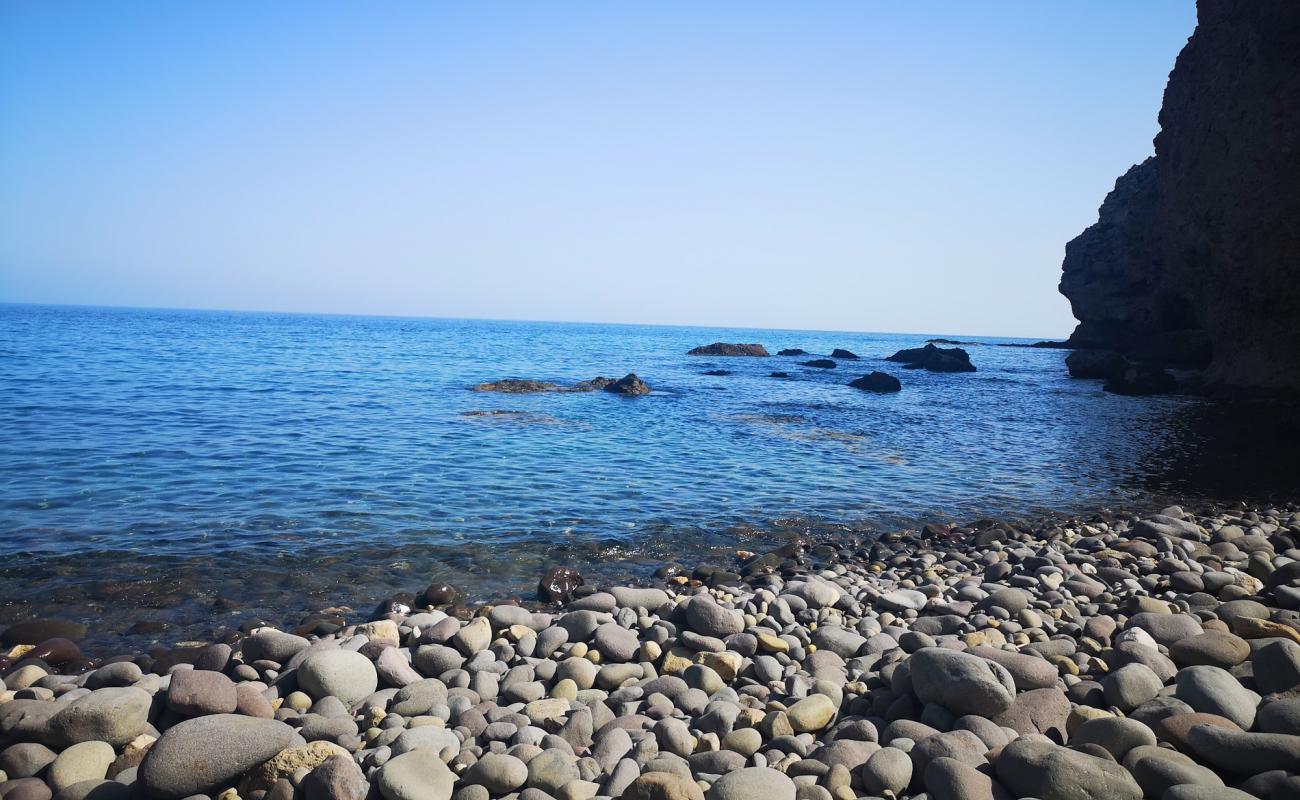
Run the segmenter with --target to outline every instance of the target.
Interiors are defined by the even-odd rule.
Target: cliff
[[[1208,383],[1230,386],[1300,390],[1300,3],[1295,0],[1198,0],[1198,26],[1177,59],[1165,92],[1154,157],[1128,170],[1102,204],[1098,222],[1067,245],[1060,288],[1080,322],[1069,343],[1075,346],[1119,350],[1132,358],[1203,365]]]

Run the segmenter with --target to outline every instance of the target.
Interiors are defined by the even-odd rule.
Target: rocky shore
[[[552,570],[540,588],[563,605],[499,604],[458,613],[454,588],[435,584],[416,597],[393,598],[359,624],[321,613],[310,636],[251,625],[240,640],[106,661],[72,675],[79,625],[54,620],[19,623],[3,631],[5,692],[0,697],[0,799],[13,800],[140,798],[464,800],[623,797],[645,800],[847,800],[853,798],[1100,800],[1279,800],[1300,797],[1300,515],[1289,509],[1209,509],[1191,515],[1176,507],[1145,517],[1111,513],[1032,526],[986,520],[963,526],[930,525],[869,540],[803,541],[681,574],[665,567],[659,587],[592,587],[573,570]]]

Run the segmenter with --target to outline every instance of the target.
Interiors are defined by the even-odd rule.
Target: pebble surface
[[[1300,796],[1300,514],[1286,509],[1169,509],[1154,515],[1111,514],[1030,524],[990,521],[890,533],[873,540],[794,541],[768,554],[743,553],[647,587],[575,586],[566,605],[456,607],[451,586],[395,599],[351,623],[346,609],[321,610],[294,632],[250,625],[233,641],[116,659],[67,675],[85,628],[59,619],[21,622],[0,633],[4,688],[0,698],[0,800],[148,799],[187,800],[748,800],[979,800],[990,797],[1047,800],[1287,800]]]

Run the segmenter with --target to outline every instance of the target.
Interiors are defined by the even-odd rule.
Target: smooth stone
[[[710,596],[702,594],[693,597],[686,605],[686,620],[691,629],[702,635],[721,638],[742,632],[744,628],[744,620],[738,612],[718,605]]]
[[[1127,712],[1154,698],[1164,685],[1159,677],[1148,667],[1142,664],[1131,663],[1123,666],[1105,676],[1102,681],[1104,695],[1106,703]]]
[[[615,587],[609,590],[619,606],[631,608],[643,608],[653,611],[667,604],[671,600],[664,590],[656,588],[624,587]]]
[[[482,785],[495,795],[500,795],[515,791],[526,784],[529,778],[529,771],[526,764],[513,756],[489,752],[473,764],[461,775],[461,782]]]
[[[1217,667],[1203,665],[1184,668],[1177,675],[1175,697],[1187,703],[1198,712],[1214,714],[1228,718],[1244,730],[1252,728],[1260,696],[1246,688],[1230,673]]]
[[[617,662],[626,662],[634,660],[638,653],[640,646],[640,642],[636,633],[615,623],[611,622],[600,625],[595,631],[592,638],[593,645],[607,660]]]
[[[934,800],[1005,800],[1007,796],[1005,791],[986,774],[972,766],[952,758],[940,757],[930,762],[926,767],[924,773],[924,783],[928,796]]]
[[[1259,691],[1264,694],[1269,694],[1287,691],[1300,686],[1300,645],[1286,640],[1277,640],[1261,647],[1255,654],[1252,660],[1253,672]]]
[[[527,761],[527,786],[539,789],[552,795],[568,782],[581,779],[574,755],[559,749],[550,749],[539,754]]]
[[[56,793],[65,788],[84,781],[104,779],[110,766],[117,757],[113,746],[101,741],[87,741],[73,745],[61,752],[49,767],[46,781]]]
[[[309,772],[300,782],[299,788],[304,800],[365,800],[370,788],[364,775],[351,756],[335,754],[329,757]]]
[[[913,771],[913,761],[908,753],[893,747],[884,747],[870,756],[867,761],[860,769],[860,777],[864,788],[873,795],[881,795],[889,792],[900,794],[911,782]]]
[[[1147,612],[1142,612],[1132,616],[1127,623],[1127,628],[1138,628],[1149,634],[1158,644],[1170,647],[1180,640],[1201,634],[1203,630],[1201,623],[1197,618],[1189,614],[1167,614]]]
[[[875,604],[890,611],[904,611],[908,610],[919,611],[927,604],[928,598],[924,593],[914,590],[900,589],[885,593],[876,599]]]
[[[1295,770],[1300,769],[1300,737],[1282,734],[1233,731],[1215,725],[1196,725],[1188,731],[1189,746],[1202,761],[1224,772],[1250,775],[1277,769]]]
[[[246,663],[261,660],[269,660],[283,665],[289,661],[293,656],[309,647],[310,643],[307,639],[271,628],[263,628],[242,641],[241,650]]]
[[[1250,648],[1246,640],[1232,634],[1216,631],[1206,632],[1180,640],[1169,648],[1171,659],[1180,667],[1208,665],[1227,669],[1244,661],[1250,656]]]
[[[815,732],[825,728],[832,720],[839,710],[829,697],[821,694],[813,694],[791,706],[786,713],[796,733]]]
[[[170,709],[180,714],[191,715],[234,713],[238,707],[238,694],[235,682],[220,672],[193,669],[195,670],[178,670],[171,675],[167,695],[167,704]]]
[[[1016,688],[1010,673],[1001,665],[970,654],[936,647],[920,649],[911,656],[910,663],[912,686],[918,698],[924,703],[938,703],[959,716],[973,714],[985,717],[992,717],[1010,708],[1015,698]]]
[[[480,651],[485,650],[492,642],[492,629],[490,621],[485,617],[478,617],[465,625],[452,637],[451,641],[454,647],[467,656],[471,656]]]
[[[451,800],[455,787],[456,776],[433,752],[426,750],[417,750],[392,757],[378,770],[375,781],[382,796],[387,800]]]
[[[35,777],[47,768],[57,758],[57,753],[40,743],[25,742],[11,745],[0,752],[0,768],[11,780]]]
[[[1110,800],[1141,800],[1143,792],[1131,775],[1119,764],[1062,747],[1044,740],[1025,737],[1012,742],[1006,746],[996,760],[996,774],[999,782],[1017,797],[1041,800],[1090,800],[1095,797]]]
[[[644,772],[631,783],[622,794],[623,800],[705,800],[705,795],[696,782],[687,777],[667,772]]]
[[[785,774],[773,769],[762,767],[747,767],[726,773],[711,785],[706,795],[707,800],[754,800],[758,798],[765,800],[796,800],[796,787],[794,781]]]
[[[140,781],[151,794],[164,799],[181,798],[201,793],[242,776],[246,771],[268,760],[290,745],[296,735],[295,730],[282,722],[230,714],[218,714],[198,717],[178,723],[167,729],[149,750],[139,770]]]
[[[1263,732],[1293,735],[1300,735],[1300,696],[1295,696],[1284,699],[1279,699],[1266,704],[1261,707],[1256,717],[1256,727]]]
[[[448,729],[432,725],[425,725],[403,731],[390,745],[392,753],[396,755],[401,755],[420,749],[425,749],[437,752],[449,747],[459,750],[461,743],[455,733]]]
[[[1134,720],[1120,717],[1101,717],[1085,721],[1070,738],[1071,747],[1082,744],[1096,744],[1102,747],[1119,761],[1133,748],[1145,745],[1155,745],[1157,740],[1154,732],[1148,726]]]
[[[1011,674],[1017,691],[1056,687],[1058,679],[1058,669],[1044,658],[1026,653],[1008,651],[986,646],[981,646],[970,649],[971,654],[998,663]]]
[[[1169,787],[1160,800],[1258,800],[1256,795],[1232,788],[1187,784]],[[1282,798],[1286,796],[1274,794],[1274,798]]]
[[[75,700],[54,715],[49,721],[49,727],[58,739],[69,744],[91,741],[101,741],[117,747],[127,743],[146,730],[149,723],[149,713],[152,703],[152,696],[141,689],[132,687],[111,687],[94,691]]]
[[[297,671],[299,686],[315,699],[331,696],[338,698],[346,707],[351,708],[375,691],[378,685],[378,675],[373,663],[360,653],[344,649],[317,651],[303,660]]]

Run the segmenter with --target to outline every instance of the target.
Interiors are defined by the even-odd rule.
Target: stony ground
[[[780,550],[670,579],[660,588],[581,588],[561,612],[498,604],[464,621],[433,606],[452,599],[445,587],[431,587],[412,608],[395,602],[366,624],[320,626],[308,637],[263,627],[234,643],[179,650],[164,659],[120,660],[77,675],[60,675],[59,664],[76,664],[75,626],[48,621],[11,626],[2,636],[10,650],[0,708],[0,799],[9,800],[152,798],[461,800],[623,797],[647,800],[767,800],[875,798],[1094,800],[1300,799],[1300,514],[1275,509],[1191,515],[1174,508],[1140,519],[1118,515],[1030,528],[994,522],[900,533],[873,543],[791,544]]]

